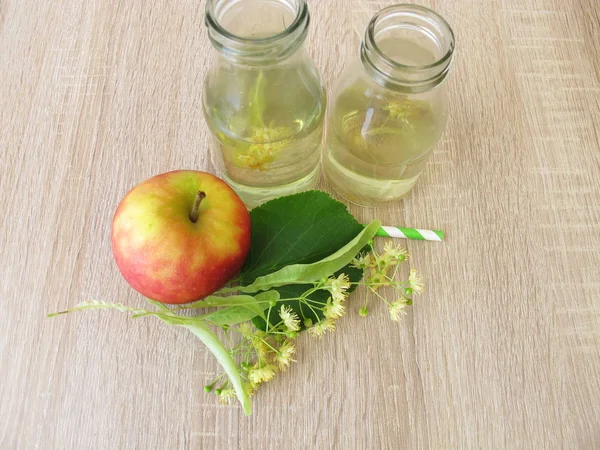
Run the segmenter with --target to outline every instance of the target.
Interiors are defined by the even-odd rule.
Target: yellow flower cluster
[[[235,163],[239,166],[261,171],[267,171],[271,163],[273,163],[279,154],[293,139],[290,135],[293,133],[293,129],[289,127],[264,127],[255,129],[251,138],[251,142],[247,149],[237,151],[234,156]]]
[[[290,341],[285,341],[279,348],[277,352],[274,357],[274,359],[277,363],[280,369],[283,370],[287,369],[291,362],[296,361],[292,359],[295,352],[295,348]]]
[[[407,250],[399,246],[395,247],[390,243],[387,243],[384,248],[384,252],[380,254],[375,251],[357,256],[351,263],[353,267],[364,270],[367,282],[371,290],[375,291],[380,287],[389,285],[391,280],[389,274],[391,268],[408,259],[410,255]]]
[[[239,324],[235,329],[241,338],[241,343],[231,347],[231,355],[241,362],[239,368],[241,377],[246,380],[246,389],[251,396],[261,384],[273,379],[278,372],[286,370],[294,360],[296,349],[293,342],[303,325],[313,337],[320,337],[336,329],[337,320],[346,314],[346,302],[352,283],[347,275],[343,273],[315,282],[312,287],[298,297],[281,300],[298,302],[299,307],[289,303],[278,304],[274,302],[266,312],[267,326],[265,330],[258,329],[250,321]],[[423,293],[423,281],[415,269],[410,269],[407,281],[397,282],[396,278],[400,264],[409,258],[409,252],[404,248],[387,243],[380,254],[371,246],[371,251],[356,256],[350,265],[364,271],[364,281],[356,284],[364,284],[368,289],[368,294],[376,296],[386,304],[391,320],[398,321],[407,314],[407,307],[412,304],[412,295]],[[221,387],[214,390],[221,402],[228,402],[235,398],[235,391],[228,380]],[[394,301],[388,301],[377,291],[382,287],[392,288],[399,294]],[[325,291],[328,295],[327,302],[317,301],[311,295],[318,291]],[[359,314],[364,317],[368,315],[367,304],[360,308]],[[213,390],[216,381],[205,387],[206,392]],[[312,311],[309,317],[305,314],[308,310]],[[277,313],[279,319],[272,320]]]
[[[295,336],[295,332],[284,333],[284,324],[280,324],[267,332],[258,329],[250,322],[244,322],[237,326],[236,331],[243,340],[231,350],[232,356],[241,356],[242,361],[239,367],[241,376],[247,380],[248,391],[251,396],[262,383],[269,381],[280,371],[285,371],[294,360],[293,357],[296,350],[292,340]],[[214,391],[221,403],[228,403],[236,397],[235,389],[231,385],[230,381],[226,381],[221,387],[213,389],[221,377],[204,387],[206,392]],[[281,306],[282,315],[288,314],[288,322],[295,329],[300,329],[299,320],[292,310],[285,306]]]
[[[398,265],[407,260],[410,255],[406,249],[387,243],[384,248],[383,253],[379,253],[373,249],[370,253],[359,255],[352,261],[352,266],[365,271],[365,284],[373,294],[387,304],[388,309],[390,316],[393,321],[399,321],[402,316],[406,315],[406,307],[412,304],[411,295],[422,293],[424,288],[422,280],[415,269],[410,269],[408,280],[404,282],[397,282],[395,279],[398,272]],[[376,291],[383,287],[389,287],[393,288],[400,293],[399,299],[389,302]],[[368,316],[368,310],[366,304],[360,310],[360,315],[364,317]],[[395,267],[393,274],[389,272]]]
[[[269,333],[256,329],[247,323],[239,326],[238,330],[250,345],[245,354],[255,354],[256,360],[252,363],[242,363],[245,375],[250,384],[250,392],[254,392],[260,384],[271,380],[277,372],[286,370],[294,360],[295,347],[289,337],[295,337],[294,332],[300,329],[299,320],[293,311],[288,306],[282,305],[279,312],[283,322],[275,328],[280,331]],[[284,334],[284,327],[288,334]]]
[[[290,307],[286,305],[282,305],[279,312],[280,313],[280,317],[284,325],[288,331],[294,332],[300,330],[300,319],[293,311]]]
[[[401,299],[390,303],[388,307],[391,319],[394,321],[399,321],[402,316],[406,315],[405,309],[408,305],[407,299]]]
[[[326,280],[322,289],[328,290],[331,295],[325,305],[322,309],[324,318],[308,328],[309,333],[316,337],[320,337],[328,331],[334,331],[336,326],[336,321],[345,314],[346,309],[344,304],[349,292],[347,292],[351,285],[350,281],[347,275],[342,273],[337,278],[333,277]]]
[[[388,112],[388,117],[399,121],[412,128],[412,121],[419,120],[431,113],[431,105],[425,101],[419,100],[408,100],[407,98],[397,101],[391,101],[387,102],[383,109]]]
[[[275,365],[267,363],[257,363],[251,367],[248,373],[248,378],[251,383],[255,385],[271,380],[274,376],[277,369]]]

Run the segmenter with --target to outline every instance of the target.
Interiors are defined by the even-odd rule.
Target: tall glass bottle
[[[383,9],[371,19],[360,47],[360,59],[341,74],[330,105],[326,147],[323,162],[326,174],[334,189],[349,201],[365,205],[396,200],[406,195],[415,184],[445,127],[447,116],[447,97],[444,81],[449,71],[454,52],[454,38],[452,30],[445,20],[429,9],[414,5],[397,5]]]
[[[313,188],[318,180],[324,113],[326,106],[325,94],[321,78],[304,45],[310,20],[306,0],[208,0],[206,8],[206,23],[210,40],[216,52],[205,81],[203,99],[204,114],[212,134],[213,150],[218,157],[220,174],[238,193],[249,207],[253,207],[269,199]]]

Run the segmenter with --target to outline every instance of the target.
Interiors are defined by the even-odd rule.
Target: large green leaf
[[[332,254],[312,264],[298,264],[288,265],[273,273],[256,278],[254,282],[249,285],[223,289],[219,292],[240,291],[244,293],[253,293],[278,287],[291,284],[304,284],[314,282],[327,277],[338,271],[351,262],[355,255],[359,253],[375,235],[380,226],[380,222],[375,220],[368,225],[353,239],[341,248]]]
[[[310,191],[272,200],[252,210],[250,214],[252,223],[252,242],[249,254],[241,272],[242,285],[249,285],[258,277],[270,274],[290,265],[314,263],[332,254],[349,242],[364,228],[348,211],[345,205],[333,199],[326,193],[319,191]]]

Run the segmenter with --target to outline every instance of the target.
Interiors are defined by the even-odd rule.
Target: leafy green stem
[[[319,316],[315,310],[306,300],[307,299],[303,299],[302,301],[301,299],[301,303],[305,305],[309,308],[316,318],[320,317]]]
[[[196,320],[191,320],[186,323],[180,325],[188,329],[200,339],[209,349],[226,372],[246,415],[250,415],[252,410],[251,402],[247,388],[239,373],[237,366],[230,354],[216,335],[205,325],[201,322]]]

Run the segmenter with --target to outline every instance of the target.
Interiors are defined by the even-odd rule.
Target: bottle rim
[[[414,91],[423,91],[436,86],[443,81],[449,70],[455,47],[455,38],[453,30],[446,20],[431,9],[419,5],[407,4],[398,4],[382,9],[374,15],[367,26],[361,48],[361,60],[373,70],[377,78],[397,86],[409,87]],[[383,21],[394,17],[396,15],[424,19],[439,36],[434,36],[433,30],[427,30],[429,35],[435,38],[436,42],[440,43],[440,39],[444,40],[443,54],[431,63],[422,65],[414,65],[404,64],[393,59],[380,48],[377,42],[377,34]],[[423,75],[422,79],[419,75]]]
[[[284,56],[297,48],[305,40],[310,19],[309,9],[306,0],[282,0],[288,5],[294,7],[295,17],[291,24],[282,30],[271,35],[259,37],[238,35],[228,29],[220,23],[219,18],[226,13],[228,8],[221,10],[228,5],[229,0],[208,0],[205,9],[205,24],[209,31],[208,35],[214,47],[220,51],[232,57],[242,57],[257,58],[278,56]],[[288,45],[282,46],[283,42]],[[237,3],[233,1],[232,6]]]

